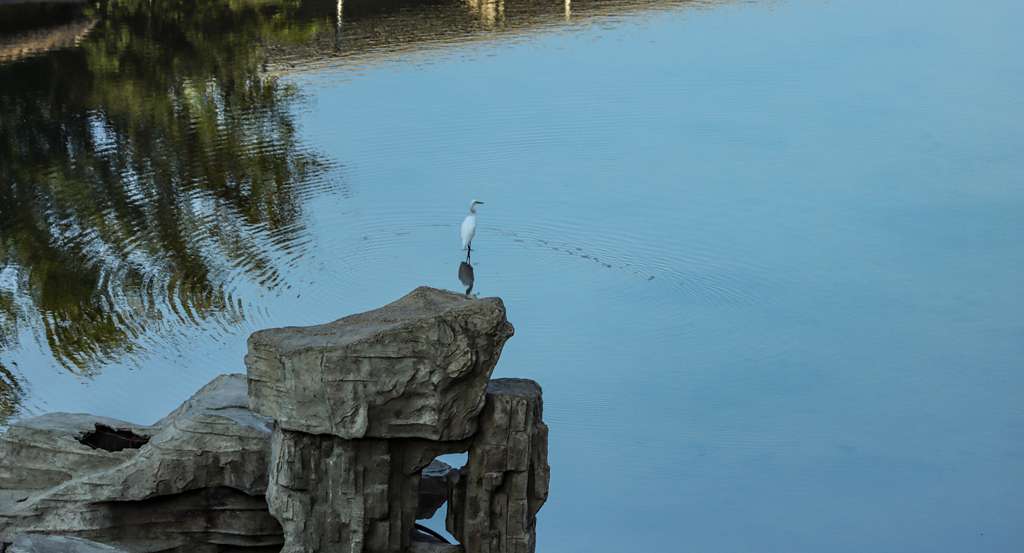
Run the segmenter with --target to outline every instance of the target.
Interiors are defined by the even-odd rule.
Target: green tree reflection
[[[2,424],[16,411],[22,392],[21,387],[13,373],[0,362],[0,424]]]
[[[230,293],[229,282],[240,273],[267,288],[278,284],[280,257],[302,234],[300,191],[323,174],[327,163],[299,143],[292,114],[298,90],[263,72],[262,44],[302,41],[318,31],[316,22],[299,23],[287,15],[296,2],[110,0],[86,11],[97,23],[80,47],[0,65],[0,349],[12,348],[30,327],[44,340],[60,365],[84,375],[138,347],[142,336],[182,323],[195,324],[214,318],[236,321],[242,317],[241,302]],[[12,371],[0,370],[0,420],[11,411],[20,392]]]

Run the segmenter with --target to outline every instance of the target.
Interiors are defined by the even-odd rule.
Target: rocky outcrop
[[[0,553],[17,551],[107,553],[120,549],[133,553],[309,552],[382,553],[533,553],[536,515],[548,494],[547,429],[543,422],[540,386],[527,380],[488,380],[504,343],[513,334],[500,299],[479,300],[422,287],[387,307],[320,326],[262,331],[252,337],[246,360],[250,374],[219,376],[164,419],[149,427],[89,415],[53,414],[18,422],[0,440]],[[452,544],[414,522],[431,516],[448,500],[448,529],[464,543]],[[467,467],[457,470],[435,459],[441,454],[469,452]]]
[[[318,326],[264,330],[251,335],[246,361],[252,410],[274,419],[283,429],[314,434],[329,434],[343,438],[418,438],[441,441],[462,440],[476,432],[476,418],[483,406],[484,390],[504,344],[513,333],[500,298],[470,299],[458,294],[422,287],[387,306]]]
[[[518,379],[493,380],[488,387],[486,405],[480,417],[480,430],[471,444],[467,465],[461,469],[453,488],[448,511],[447,528],[464,546],[468,553],[534,553],[536,545],[536,515],[547,499],[550,471],[547,459],[548,428],[543,421],[542,389],[534,381]]]
[[[2,493],[25,496],[34,491],[54,487],[75,477],[120,465],[134,457],[139,452],[132,448],[123,448],[115,451],[90,446],[82,442],[89,436],[102,436],[109,428],[142,436],[150,436],[156,432],[155,428],[97,416],[81,414],[53,413],[20,421],[0,436],[0,456],[4,461],[0,466],[0,489]]]
[[[399,553],[409,548],[420,505],[421,472],[440,454],[467,451],[467,439],[477,431],[477,416],[484,405],[484,391],[505,342],[513,333],[500,299],[476,300],[439,290],[422,287],[383,308],[351,316],[323,326],[265,330],[250,337],[247,361],[251,407],[275,419],[267,500],[271,512],[280,522],[285,532],[285,552],[328,551]]]
[[[26,532],[58,533],[122,545],[133,551],[201,551],[223,545],[242,549],[279,547],[283,540],[279,525],[268,513],[263,496],[266,488],[270,438],[268,421],[248,410],[244,375],[224,375],[214,380],[169,416],[150,428],[88,415],[53,414],[17,423],[0,440],[0,458],[5,459],[0,502],[0,542],[10,542],[15,534]]]

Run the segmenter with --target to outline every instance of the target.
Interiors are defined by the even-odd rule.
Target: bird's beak
[[[486,202],[479,201],[475,202],[480,205],[482,205]]]

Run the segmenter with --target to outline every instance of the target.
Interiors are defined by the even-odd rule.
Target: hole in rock
[[[95,449],[101,449],[112,452],[121,451],[125,449],[138,449],[144,445],[149,441],[149,437],[136,434],[130,430],[124,429],[115,429],[109,426],[97,423],[95,426],[95,431],[86,433],[78,440],[83,444]]]
[[[447,531],[446,522],[448,504],[444,503],[436,512],[432,517],[428,519],[418,520],[413,533],[413,541],[432,543],[461,544],[452,534]]]
[[[424,542],[456,544],[460,543],[446,530],[446,521],[448,505],[449,484],[455,473],[459,471],[459,466],[464,465],[467,460],[467,454],[451,454],[438,457],[427,467],[422,471],[419,494],[418,523],[413,533],[413,540]]]
[[[462,453],[455,453],[442,455],[435,459],[458,469],[464,466],[468,463],[468,455],[467,451]]]

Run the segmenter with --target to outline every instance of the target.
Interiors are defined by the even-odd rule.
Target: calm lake
[[[716,552],[787,553],[1024,552],[1024,136],[1024,4],[1018,1],[882,0],[649,1],[619,0],[282,0],[217,2],[105,0],[50,27],[0,35],[0,425],[48,411],[87,412],[152,424],[220,372],[242,372],[246,338],[254,329],[324,322],[391,302],[421,284],[461,291],[459,225],[473,198],[483,200],[473,254],[474,294],[503,297],[516,330],[494,375],[532,378],[542,383],[551,435],[552,496],[538,518],[540,553]]]

